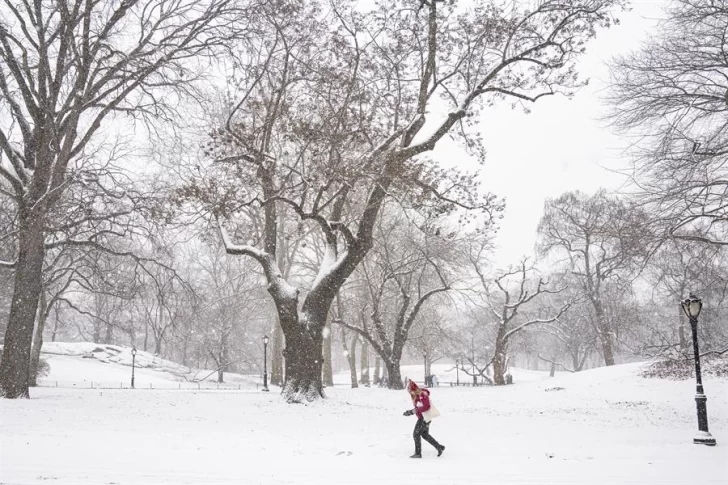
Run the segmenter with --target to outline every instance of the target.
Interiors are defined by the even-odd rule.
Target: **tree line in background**
[[[574,63],[596,31],[611,25],[622,4],[614,0],[545,1],[529,8],[483,1],[466,7],[440,0],[381,2],[364,12],[353,2],[139,0],[97,3],[81,1],[4,7],[0,33],[0,107],[5,115],[0,128],[0,322],[5,335],[0,374],[0,392],[7,397],[27,397],[35,379],[43,339],[131,345],[192,367],[214,369],[222,383],[226,372],[260,372],[263,334],[271,335],[272,379],[290,402],[320,398],[336,371],[348,365],[353,386],[371,383],[402,388],[401,363],[417,362],[451,362],[474,381],[505,385],[511,364],[574,371],[652,356],[687,359],[690,336],[677,302],[693,291],[704,299],[700,336],[705,350],[723,352],[728,340],[724,299],[728,282],[725,146],[721,116],[726,102],[728,68],[716,36],[728,27],[728,4],[676,0],[653,45],[614,61],[611,117],[617,127],[640,135],[630,194],[568,192],[546,202],[538,230],[537,260],[524,259],[507,268],[493,268],[491,248],[505,202],[480,188],[487,137],[478,132],[477,114],[502,100],[525,106],[547,95],[572,93],[581,86]],[[449,136],[482,165],[479,172],[467,172],[430,153]],[[700,44],[700,56],[686,56]]]

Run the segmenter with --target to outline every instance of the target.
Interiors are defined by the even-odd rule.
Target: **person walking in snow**
[[[410,380],[407,387],[414,405],[414,409],[410,409],[404,412],[404,416],[417,415],[417,421],[413,433],[415,448],[415,453],[409,458],[422,458],[421,449],[421,440],[424,439],[434,447],[437,451],[437,457],[441,456],[445,447],[437,442],[429,433],[429,428],[432,412],[435,411],[431,405],[429,397],[430,393],[427,389],[419,388],[415,382]]]

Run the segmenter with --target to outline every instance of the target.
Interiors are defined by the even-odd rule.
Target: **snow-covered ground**
[[[639,363],[548,377],[547,373],[516,371],[514,386],[462,388],[443,386],[433,391],[433,399],[442,414],[431,426],[431,433],[448,448],[440,459],[427,443],[423,443],[424,459],[411,460],[414,418],[401,415],[411,405],[405,392],[371,388],[347,389],[347,372],[336,376],[341,385],[327,389],[328,399],[308,405],[283,404],[276,392],[262,393],[250,385],[241,390],[36,388],[30,400],[0,400],[0,483],[8,485],[45,483],[77,485],[236,484],[397,484],[449,485],[472,484],[728,484],[728,379],[705,378],[711,432],[719,444],[713,448],[691,444],[696,425],[693,382],[638,378]],[[125,363],[101,363],[89,358],[53,355],[50,379],[72,382],[80,374],[98,381],[121,379],[129,370]],[[450,380],[447,365],[433,369],[442,379]],[[405,367],[402,374],[421,375],[422,367]],[[144,369],[163,379],[165,372]],[[75,358],[77,367],[60,363]],[[107,380],[104,372],[115,373]]]

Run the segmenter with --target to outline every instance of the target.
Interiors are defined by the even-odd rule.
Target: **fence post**
[[[57,389],[58,385],[58,381],[55,381],[55,386]]]
[[[121,382],[120,385],[120,389],[123,389],[123,382]]]
[[[182,390],[181,389],[181,383],[178,383],[178,389]]]
[[[150,381],[149,388],[152,389],[152,384]]]

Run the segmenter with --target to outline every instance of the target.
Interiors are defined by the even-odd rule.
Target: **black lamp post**
[[[459,386],[459,362],[457,358],[456,361],[456,385]]]
[[[708,427],[707,409],[706,404],[707,399],[704,393],[701,376],[700,359],[698,342],[697,327],[698,317],[702,308],[702,301],[695,294],[690,294],[688,298],[681,303],[683,310],[688,317],[691,326],[693,342],[696,377],[696,401],[699,432],[693,439],[695,444],[702,444],[710,446],[716,446],[716,441],[709,432]]]
[[[137,351],[135,347],[131,350],[132,356],[132,367],[131,384],[131,388],[134,389],[135,387],[135,358]]]
[[[264,349],[264,363],[263,386],[263,391],[269,391],[267,383],[267,346],[269,341],[269,337],[267,335],[263,337]]]

